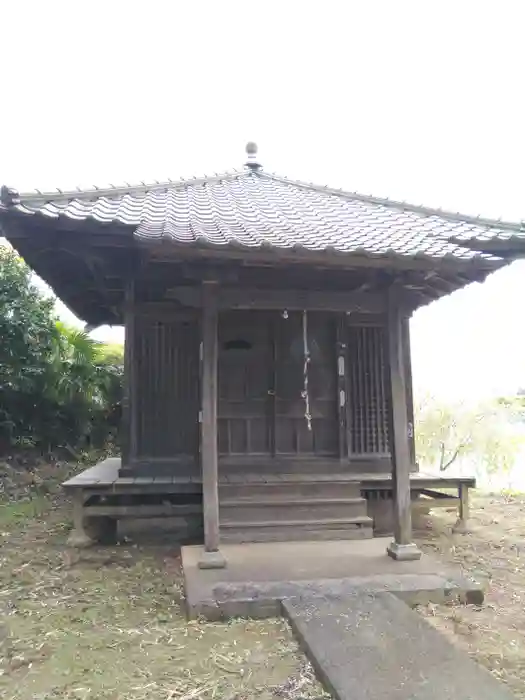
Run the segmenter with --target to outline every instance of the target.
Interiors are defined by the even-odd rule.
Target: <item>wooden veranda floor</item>
[[[231,543],[281,541],[362,539],[391,532],[393,527],[392,478],[390,474],[336,472],[339,464],[334,462],[333,469],[320,468],[317,472],[254,471],[229,470],[223,465],[219,472],[220,528],[222,541]],[[197,475],[119,477],[120,459],[112,458],[86,470],[62,484],[72,497],[75,523],[71,543],[99,540],[106,535],[96,527],[108,528],[111,521],[111,539],[116,533],[117,521],[123,518],[150,518],[163,517],[178,518],[180,526],[192,534],[193,542],[202,540],[202,479]],[[414,508],[427,511],[436,507],[457,509],[463,526],[468,515],[468,489],[476,484],[473,478],[444,477],[419,472],[411,475],[410,486]],[[85,529],[86,524],[96,528],[88,534]]]
[[[178,475],[147,477],[119,477],[120,458],[108,458],[102,462],[85,470],[62,484],[67,489],[78,488],[111,491],[157,492],[161,491],[172,492],[176,491],[197,492],[202,488],[201,476]],[[360,482],[363,489],[372,490],[389,490],[392,486],[392,478],[390,473],[340,473],[335,471],[311,473],[258,472],[230,471],[221,469],[218,480],[222,483],[252,484],[261,483],[284,483],[312,481],[340,481]],[[410,475],[411,486],[416,489],[453,488],[461,484],[471,487],[475,486],[475,477],[453,477],[417,472]]]

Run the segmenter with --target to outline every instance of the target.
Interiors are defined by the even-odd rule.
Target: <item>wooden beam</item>
[[[392,464],[393,504],[394,516],[394,540],[387,549],[388,555],[397,560],[412,560],[420,558],[421,553],[412,540],[410,474],[411,454],[409,435],[405,356],[404,358],[403,327],[405,317],[400,301],[397,287],[393,286],[388,293],[388,321],[387,325],[388,339],[388,357],[390,441]]]
[[[135,308],[136,316],[145,316],[156,320],[168,318],[170,319],[191,320],[198,318],[199,311],[194,308],[183,308],[172,302],[168,301],[148,301],[146,302],[137,302]]]
[[[455,291],[464,285],[459,279],[452,280],[436,274],[429,281],[430,286],[436,288],[440,293],[445,292],[443,293],[449,294]]]
[[[171,503],[169,500],[162,503],[133,503],[129,505],[116,504],[112,505],[91,505],[84,508],[84,514],[87,516],[106,516],[117,518],[134,518],[178,517],[195,516],[200,519],[202,512],[200,504],[196,503],[183,504]]]
[[[216,302],[218,290],[216,282],[204,282],[202,286],[202,400],[201,423],[201,456],[203,495],[204,533],[204,551],[199,562],[199,568],[223,568],[226,563],[219,551],[219,520],[217,419],[218,373],[218,315]]]
[[[377,327],[386,328],[386,314],[363,314],[358,312],[345,315],[345,326],[370,327]]]
[[[249,264],[236,260],[197,260],[173,261],[156,260],[147,270],[149,279],[166,282],[166,288],[182,285],[199,284],[206,279],[212,279],[227,287],[239,287],[244,286],[270,288],[286,287],[307,290],[337,290],[347,292],[365,292],[382,291],[391,283],[391,279],[384,280],[385,275],[381,270],[364,268],[350,271],[346,269],[312,265],[276,265],[254,262]]]
[[[222,287],[216,291],[216,297],[215,301],[217,308],[227,309],[296,310],[325,311],[374,313],[378,314],[385,311],[385,304],[384,295],[362,292],[318,291],[295,289],[269,289],[246,287]],[[193,286],[178,286],[167,290],[167,296],[186,306],[195,307],[203,307],[203,294],[204,288]]]
[[[22,219],[11,216],[3,216],[3,222],[9,239],[15,240],[26,240],[34,242],[40,247],[40,245],[53,244],[53,241],[59,239],[73,246],[85,247],[86,241],[101,248],[113,247],[118,248],[128,248],[134,245],[134,227],[109,223],[98,223],[93,220],[76,221],[62,217],[54,219],[36,215]]]
[[[368,255],[340,252],[331,250],[319,251],[271,248],[254,250],[244,246],[223,246],[204,245],[200,246],[174,243],[174,241],[142,239],[136,243],[150,249],[152,259],[163,261],[202,259],[214,260],[238,260],[240,264],[250,265],[256,262],[264,262],[276,266],[294,263],[302,265],[322,265],[326,267],[338,267],[346,269],[359,268],[371,268],[394,271],[399,270],[444,270],[469,272],[479,270],[493,271],[502,267],[505,263],[501,261],[484,260],[444,259],[421,256],[397,255]]]

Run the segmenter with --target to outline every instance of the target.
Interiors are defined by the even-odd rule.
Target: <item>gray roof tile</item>
[[[525,237],[525,229],[520,225],[462,216],[425,208],[311,185],[252,169],[242,172],[184,181],[63,193],[19,195],[4,188],[0,211],[7,208],[23,214],[54,218],[65,217],[78,221],[89,219],[105,223],[116,222],[134,227],[136,237],[153,240],[167,238],[182,244],[234,245],[248,247],[300,248],[315,251],[332,249],[344,253],[361,253],[370,255],[422,256],[438,259],[495,259],[489,255],[471,250],[462,241],[504,239],[517,235]]]

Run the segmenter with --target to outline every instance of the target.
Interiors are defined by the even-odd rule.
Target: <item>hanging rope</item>
[[[304,416],[307,423],[308,430],[312,431],[312,418],[310,409],[310,405],[308,381],[308,372],[310,360],[310,355],[308,343],[308,324],[307,311],[303,310],[302,322],[303,340],[304,367],[303,370],[303,389],[301,395],[305,402],[305,412]]]

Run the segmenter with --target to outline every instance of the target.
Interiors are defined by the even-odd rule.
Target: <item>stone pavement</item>
[[[477,664],[464,652],[453,646],[445,637],[402,601],[390,593],[368,594],[353,592],[338,598],[303,597],[283,601],[282,606],[298,639],[313,665],[320,680],[336,700],[515,700],[514,696],[485,669]]]

